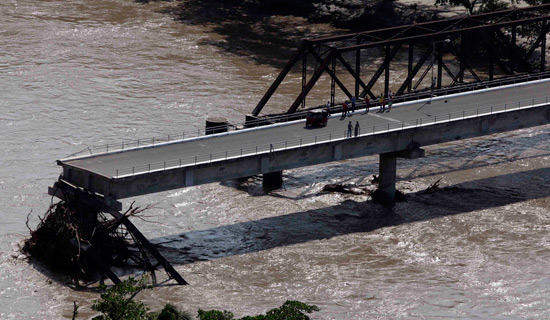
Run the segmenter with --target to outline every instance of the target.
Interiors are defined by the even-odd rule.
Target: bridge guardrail
[[[198,129],[195,131],[188,130],[161,136],[153,137],[149,138],[129,140],[120,142],[100,145],[93,145],[85,148],[77,152],[67,156],[66,158],[79,157],[77,156],[89,155],[114,151],[119,151],[138,147],[151,146],[161,143],[180,141],[193,138],[207,136],[206,131],[215,132],[221,132],[219,129],[236,130],[238,126],[236,125],[223,125],[221,126],[214,126],[207,129]],[[243,127],[256,127],[271,123],[281,123],[305,118],[307,111],[301,111],[296,113],[270,117],[269,119],[261,119],[249,121],[239,124]]]
[[[347,132],[334,131],[320,135],[313,135],[297,139],[293,139],[260,145],[251,146],[212,153],[152,163],[145,165],[116,169],[112,176],[116,178],[157,171],[161,171],[193,165],[208,163],[219,160],[223,160],[273,152],[310,145],[348,139],[352,139],[356,137],[347,137]],[[400,123],[390,122],[383,125],[377,125],[366,128],[362,128],[358,137],[408,128],[412,128],[416,127],[477,117],[495,113],[498,113],[530,107],[534,107],[540,104],[548,104],[549,96],[539,98],[535,98],[510,104],[494,105],[458,112],[435,115],[432,117],[428,116],[404,121]]]
[[[448,87],[442,88],[441,89],[417,91],[397,96],[394,102],[404,102],[417,100],[432,96],[433,95],[445,95],[470,91],[482,88],[490,88],[519,83],[550,78],[550,71],[541,72],[532,74],[517,75],[510,77],[506,77],[493,80],[489,80]]]
[[[394,98],[392,103],[407,102],[423,99],[435,95],[445,95],[469,91],[480,88],[487,88],[536,80],[550,78],[550,71],[533,74],[529,74],[487,81],[479,82],[433,90],[418,91],[401,95]],[[92,154],[104,153],[112,151],[119,151],[138,147],[149,146],[161,143],[180,141],[205,136],[205,130],[199,129],[195,131],[188,130],[156,137],[129,140],[120,142],[100,145],[93,145],[66,157],[69,158]],[[271,123],[281,123],[305,118],[307,110],[289,114],[283,114],[240,123],[239,125],[243,127],[255,127]],[[215,132],[219,129],[236,129],[237,125],[211,127],[207,130]],[[341,104],[329,108],[332,113],[341,112]],[[366,107],[364,101],[359,101],[356,107],[361,108]],[[380,103],[372,101],[371,107],[375,107],[380,106]]]

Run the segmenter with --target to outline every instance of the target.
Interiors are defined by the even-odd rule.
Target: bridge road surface
[[[428,104],[426,100],[395,104],[390,112],[379,113],[377,108],[371,108],[370,113],[364,114],[365,109],[356,110],[354,114],[342,120],[339,114],[333,114],[325,127],[305,128],[305,120],[296,121],[289,124],[261,127],[249,130],[234,131],[229,134],[205,137],[143,148],[128,149],[123,152],[112,152],[71,159],[58,160],[58,164],[77,168],[113,179],[119,176],[138,174],[154,168],[161,169],[163,161],[165,167],[171,164],[194,164],[196,155],[200,161],[209,160],[212,153],[212,160],[225,159],[227,150],[229,156],[236,156],[241,153],[253,153],[258,145],[264,151],[269,150],[269,145],[274,144],[278,148],[287,141],[288,146],[295,145],[302,139],[312,142],[313,136],[319,136],[319,140],[345,137],[349,120],[354,126],[358,120],[362,134],[375,131],[384,131],[389,126],[393,128],[418,124],[419,119],[425,123],[438,119],[448,119],[450,113],[452,119],[475,114],[480,109],[479,113],[489,112],[490,106],[499,106],[502,111],[506,103],[509,108],[517,108],[519,100],[522,106],[531,105],[532,98],[539,99],[534,103],[544,103],[550,95],[550,81],[543,80],[498,88],[487,89],[455,95],[435,97]]]

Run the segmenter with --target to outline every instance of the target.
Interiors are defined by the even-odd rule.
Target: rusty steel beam
[[[166,272],[180,285],[186,285],[188,284],[164,257],[156,249],[131,221],[127,217],[112,206],[105,203],[104,199],[91,192],[87,192],[78,187],[60,178],[56,184],[56,188],[60,188],[62,191],[58,197],[62,199],[66,200],[68,195],[75,197],[87,204],[104,212],[108,213],[116,219],[118,223],[122,223],[135,239],[156,259],[159,264],[163,266]],[[95,247],[91,246],[91,257],[104,274],[108,276],[114,283],[119,283],[120,279],[110,270],[109,266],[104,263],[99,252],[95,252]]]
[[[401,95],[404,91],[407,88],[411,88],[412,86],[412,81],[413,79],[422,67],[431,54],[431,50],[427,50],[421,57],[420,59],[414,67],[409,73],[407,77],[401,86],[396,93],[396,95]]]
[[[373,95],[373,93],[369,91],[366,84],[360,79],[359,73],[358,73],[352,69],[352,68],[347,61],[343,58],[341,54],[338,54],[337,58],[351,75],[353,76],[359,86],[361,86],[364,90],[368,90],[368,91],[370,95],[374,96]],[[358,89],[356,89],[357,93]],[[355,95],[358,96],[358,94]]]
[[[313,87],[317,81],[321,76],[327,67],[330,62],[334,59],[335,54],[336,53],[332,52],[324,58],[321,62],[321,64],[312,77],[311,77],[306,86],[299,95],[289,109],[287,113],[292,113],[296,111],[303,98],[306,96]]]
[[[302,89],[298,97],[288,110],[289,113],[295,112],[300,102],[305,108],[305,100],[312,87],[325,72],[329,75],[331,83],[331,101],[334,105],[335,88],[336,84],[349,98],[355,91],[355,96],[362,89],[359,97],[369,96],[373,97],[372,88],[379,80],[380,76],[384,73],[384,92],[389,91],[389,65],[403,44],[409,44],[408,67],[407,78],[404,83],[406,87],[401,86],[397,92],[401,94],[405,89],[412,90],[412,80],[426,62],[426,58],[422,59],[422,63],[413,67],[414,55],[413,46],[432,46],[432,42],[460,37],[461,41],[458,59],[460,65],[458,74],[454,75],[441,59],[442,50],[438,50],[437,59],[438,87],[441,86],[443,71],[452,78],[452,85],[463,83],[464,71],[468,70],[476,82],[482,81],[468,62],[467,46],[475,39],[468,36],[487,29],[492,34],[488,49],[492,55],[488,60],[489,66],[489,79],[494,79],[494,63],[498,64],[504,72],[511,73],[516,63],[528,72],[532,72],[534,68],[528,62],[534,51],[540,46],[543,52],[542,43],[546,44],[546,33],[550,31],[550,4],[523,8],[516,8],[502,11],[414,24],[361,32],[304,40],[253,111],[253,115],[257,116],[295,64],[302,59]],[[502,33],[501,29],[510,27],[514,30],[519,26],[541,22],[543,27],[537,39],[526,52]],[[367,81],[361,78],[361,51],[371,48],[384,48],[384,62]],[[336,60],[340,61],[346,70],[354,79],[354,88],[348,89],[338,78],[335,67]],[[504,62],[509,62],[506,57],[501,61],[494,49],[495,41],[503,42],[510,51],[510,71]],[[320,65],[314,71],[314,75],[307,80],[307,55],[312,55]],[[343,53],[354,52],[355,58],[354,68],[344,58]],[[541,56],[539,69],[544,70],[545,59]],[[422,79],[413,87],[417,88]],[[515,31],[511,37],[515,38]],[[430,65],[428,69],[436,66]]]
[[[496,30],[496,34],[499,39],[507,46],[511,53],[511,57],[510,72],[513,74],[515,71],[517,61],[528,73],[532,73],[532,69],[528,62],[521,57],[519,53],[520,49],[515,42],[516,41],[515,32],[513,32],[512,38],[512,42],[508,41],[508,38],[500,30]]]
[[[303,41],[290,59],[280,73],[276,79],[270,87],[266,92],[258,104],[253,111],[251,115],[258,116],[261,111],[267,102],[268,101],[294,65],[301,57],[303,55],[307,45],[305,41]]]
[[[494,23],[462,28],[454,30],[441,31],[417,35],[406,36],[402,38],[398,38],[358,45],[354,45],[343,47],[338,47],[337,50],[342,53],[352,51],[372,48],[413,41],[429,40],[431,41],[440,40],[454,36],[462,32],[473,32],[485,29],[498,29],[504,27],[550,20],[550,14],[542,17],[529,18],[505,22]]]
[[[371,90],[374,85],[383,72],[387,69],[389,69],[389,60],[393,59],[393,58],[400,48],[401,44],[395,46],[389,53],[386,47],[385,53],[386,55],[383,63],[378,69],[373,76],[367,85],[367,87],[360,95],[361,98],[365,97],[368,92],[371,92]],[[375,98],[375,96],[370,94],[372,98]]]
[[[310,40],[312,44],[343,41],[353,39],[358,36],[369,37],[377,37],[385,40],[388,36],[388,33],[396,34],[405,30],[409,29],[413,26],[417,28],[422,28],[443,29],[449,26],[466,20],[470,21],[474,19],[474,17],[479,20],[482,19],[489,19],[503,17],[503,16],[508,17],[510,14],[519,12],[520,13],[534,12],[546,10],[550,10],[550,4],[544,4],[542,5],[532,6],[524,8],[516,8],[495,12],[478,14],[474,16],[450,18],[448,19],[425,22],[412,25],[399,26],[362,32],[353,33],[341,35],[322,37]]]
[[[537,38],[530,48],[526,53],[523,58],[523,60],[528,60],[532,55],[537,47],[539,47],[544,40],[545,43],[546,36],[547,34],[550,30],[550,24],[547,25],[545,20],[544,22],[543,20],[542,25],[541,32]],[[541,48],[545,48],[545,45],[542,45]]]

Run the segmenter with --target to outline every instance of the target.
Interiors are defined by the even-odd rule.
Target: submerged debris
[[[396,201],[397,202],[406,202],[407,200],[404,193],[398,190],[395,191],[395,196],[394,201],[389,200],[387,195],[379,189],[376,189],[372,194],[371,196],[373,201],[377,203],[379,203],[387,207],[393,207]]]
[[[35,230],[29,229],[31,236],[25,240],[22,251],[32,258],[40,261],[55,272],[70,276],[78,285],[78,280],[88,281],[97,279],[98,274],[105,278],[103,272],[106,266],[133,266],[150,264],[142,249],[136,252],[129,249],[131,234],[125,230],[117,219],[109,219],[95,208],[89,207],[75,201],[70,202],[62,201],[50,206],[38,225]],[[133,216],[145,210],[131,207],[124,213],[124,217]]]
[[[352,194],[356,195],[360,195],[369,194],[370,192],[371,191],[367,188],[363,187],[357,187],[356,185],[336,184],[328,184],[323,187],[322,191],[327,192],[336,192]]]
[[[440,188],[439,184],[441,180],[442,179],[438,179],[438,180],[428,187],[425,191],[427,193],[435,192],[436,191],[440,190]]]

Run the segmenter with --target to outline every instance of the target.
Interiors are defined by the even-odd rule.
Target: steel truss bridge
[[[350,100],[352,96],[363,98],[376,98],[373,88],[376,83],[383,81],[383,94],[387,97],[390,87],[390,69],[400,51],[406,51],[407,58],[407,73],[394,91],[396,102],[412,94],[418,94],[430,71],[436,74],[435,89],[441,89],[445,78],[447,92],[452,88],[457,88],[473,82],[479,84],[501,78],[546,71],[546,35],[550,28],[550,4],[427,22],[348,34],[303,40],[287,63],[252,112],[252,117],[258,117],[263,109],[293,68],[301,67],[301,91],[290,106],[287,113],[295,113],[300,105],[306,107],[306,97],[323,74],[329,75],[331,83],[330,102],[335,107],[336,85]],[[370,60],[381,54],[378,58],[382,62],[373,74],[366,74],[364,66],[366,53]],[[341,80],[343,74],[354,78],[354,88],[349,88]],[[443,60],[443,55],[451,55],[455,58],[452,64]],[[315,63],[315,67],[307,66],[310,60]],[[430,85],[433,79],[428,79]],[[430,93],[425,92],[424,97]]]
[[[395,194],[396,158],[412,159],[423,156],[422,146],[475,137],[550,123],[550,80],[550,72],[546,72],[546,35],[550,28],[549,4],[517,9],[303,41],[251,114],[256,118],[295,64],[302,64],[302,89],[283,118],[255,123],[261,127],[203,137],[190,137],[183,134],[180,139],[163,141],[152,139],[151,144],[138,140],[135,145],[122,144],[115,148],[87,149],[89,154],[68,157],[57,162],[64,169],[58,181],[48,190],[51,195],[83,204],[100,212],[106,212],[116,219],[116,227],[123,225],[143,248],[142,254],[154,256],[157,264],[147,263],[147,270],[154,270],[160,265],[180,284],[187,283],[170,264],[120,210],[118,199],[259,174],[265,178],[274,174],[282,180],[280,173],[284,170],[376,154],[380,155],[380,190],[393,202]],[[327,126],[313,131],[305,130],[301,121],[289,121],[299,117],[298,107],[305,104],[306,97],[323,73],[331,78],[331,101],[334,106],[336,85],[348,96],[376,98],[372,87],[382,79],[385,96],[389,91],[390,68],[400,50],[408,50],[407,74],[396,91],[396,109],[390,113],[372,112],[355,112],[353,120],[361,124],[362,131],[351,139],[346,132],[346,121],[331,120]],[[362,51],[377,47],[384,54],[381,65],[367,80],[362,69]],[[94,246],[78,247],[93,260],[101,271],[115,283],[121,281],[104,262]],[[430,71],[438,73],[434,90],[424,91],[418,89]],[[355,79],[353,89],[347,89],[336,70],[344,70]],[[308,78],[308,59],[312,59],[319,65]],[[443,60],[443,54],[455,55],[455,66]],[[345,59],[351,53],[356,61],[352,64]],[[289,124],[260,125],[286,120]],[[517,81],[526,81],[520,85],[502,86]],[[471,94],[453,93],[472,90]],[[443,78],[450,84],[443,88]],[[434,93],[441,96],[432,99]]]

